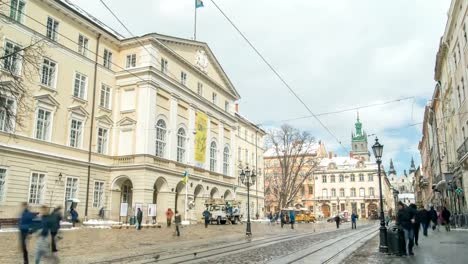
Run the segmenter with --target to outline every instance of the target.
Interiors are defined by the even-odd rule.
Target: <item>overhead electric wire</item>
[[[311,115],[311,117],[314,117],[323,128],[336,140],[343,149],[348,150],[341,142],[335,134],[328,128],[308,106],[296,93],[292,88],[273,66],[266,59],[242,32],[227,15],[217,4],[214,0],[211,0],[212,3],[241,36],[254,51],[268,67],[280,80],[287,88],[290,92],[307,110]]]

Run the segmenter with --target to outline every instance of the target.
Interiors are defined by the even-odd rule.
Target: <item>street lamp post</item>
[[[251,171],[247,165],[245,169],[241,169],[240,173],[240,177],[242,184],[244,184],[247,188],[247,219],[246,234],[247,236],[251,236],[251,232],[250,211],[250,186],[254,185],[256,180],[256,176],[255,169]]]
[[[376,138],[375,143],[372,147],[376,160],[378,167],[379,184],[380,200],[380,240],[379,251],[383,253],[388,253],[387,238],[387,230],[385,224],[384,214],[383,207],[383,192],[382,187],[381,172],[381,168],[383,147],[384,146],[379,143],[378,138]]]

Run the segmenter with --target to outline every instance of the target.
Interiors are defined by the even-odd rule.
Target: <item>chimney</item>
[[[333,154],[330,150],[329,155],[329,159],[332,159],[333,155]]]
[[[239,105],[237,102],[235,105],[235,112],[238,113],[239,111]]]

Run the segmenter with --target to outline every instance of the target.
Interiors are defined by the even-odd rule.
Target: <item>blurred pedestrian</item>
[[[339,215],[337,214],[334,219],[335,220],[337,229],[339,229],[340,222],[341,220]]]
[[[351,216],[352,228],[353,229],[357,229],[356,225],[357,217],[356,213],[354,211]]]
[[[428,227],[430,223],[430,220],[429,213],[422,205],[416,215],[416,220],[419,221],[423,229],[423,235],[426,236],[428,235]]]
[[[403,202],[400,201],[398,204],[399,209],[397,215],[397,221],[401,226],[403,228],[405,239],[405,249],[408,255],[414,255],[413,251],[414,241],[414,233],[413,224],[415,221],[415,211],[414,211],[410,208],[405,206]]]
[[[208,206],[203,213],[203,215],[205,223],[205,228],[207,228],[209,223],[210,223],[210,215],[211,215],[209,211],[208,210]]]
[[[27,239],[29,235],[29,233],[32,227],[34,216],[34,214],[29,211],[28,203],[24,202],[23,201],[22,206],[23,210],[20,217],[19,224],[20,237],[22,253],[23,253],[23,260],[25,264],[29,263],[27,247]]]
[[[181,216],[177,210],[175,212],[175,219],[176,231],[176,235],[179,236],[180,236],[180,230],[179,230],[181,223]]]
[[[280,215],[281,227],[282,229],[285,223],[285,215],[283,211],[281,211]]]
[[[291,224],[291,229],[294,229],[295,217],[296,217],[295,214],[294,210],[291,210],[289,216]]]
[[[36,229],[39,229],[39,235],[36,241],[35,262],[37,264],[41,263],[40,262],[42,257],[49,255],[51,251],[51,248],[48,241],[48,237],[52,228],[53,225],[53,221],[51,216],[49,213],[49,208],[45,206],[41,206],[41,213],[40,215],[41,219],[39,227]]]
[[[99,216],[101,220],[104,220],[105,214],[105,207],[101,207],[101,209],[99,211]]]
[[[414,223],[412,223],[412,226],[414,234],[414,243],[417,247],[418,246],[419,234],[419,232],[421,224],[421,220],[419,217],[419,213],[417,210],[417,206],[414,204],[410,204],[409,208],[414,212],[415,212]]]
[[[391,220],[390,216],[388,215],[386,215],[385,218],[385,222],[386,226],[388,226]]]
[[[433,206],[431,206],[429,212],[428,217],[429,215],[429,220],[432,221],[433,225],[432,224],[432,229],[435,230],[437,226],[437,222],[438,216],[436,211]]]
[[[137,225],[138,225],[137,229],[140,230],[141,230],[142,223],[143,213],[140,207],[139,209],[138,207],[137,212]]]
[[[75,224],[79,222],[78,216],[79,217],[78,213],[72,205],[70,208],[70,214],[72,222],[72,227],[74,227],[77,225]]]
[[[167,223],[167,227],[170,227],[171,226],[172,218],[174,214],[172,210],[170,209],[172,208],[168,208],[168,210],[166,212]]]
[[[445,207],[443,207],[441,214],[443,223],[445,226],[447,232],[450,232],[450,218],[451,214],[449,210]]]
[[[62,214],[61,212],[62,208],[61,206],[57,206],[59,207],[55,208],[51,215],[51,227],[50,231],[51,235],[51,241],[52,251],[53,253],[58,252],[56,244],[56,238],[58,234],[60,227],[60,223],[62,219]]]

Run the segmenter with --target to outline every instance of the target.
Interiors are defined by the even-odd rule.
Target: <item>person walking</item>
[[[403,228],[405,239],[405,247],[407,254],[412,255],[414,255],[413,251],[414,241],[414,235],[413,224],[415,221],[414,216],[415,218],[415,212],[410,208],[405,206],[403,202],[400,201],[398,204],[399,209],[397,215],[397,221],[401,226]]]
[[[23,260],[25,264],[28,264],[29,262],[27,247],[27,239],[29,235],[29,233],[32,227],[34,216],[34,214],[29,211],[28,203],[24,202],[23,201],[22,206],[23,210],[20,217],[19,224],[18,229],[19,227],[20,235],[21,247],[23,255]]]
[[[295,212],[292,210],[291,209],[289,216],[291,224],[291,229],[294,229],[295,218],[296,216],[295,217]]]
[[[48,236],[53,226],[53,220],[51,216],[50,214],[49,216],[49,211],[48,207],[42,205],[41,210],[41,218],[40,225],[36,228],[39,229],[39,235],[36,241],[35,262],[37,264],[41,263],[40,262],[42,257],[47,255],[49,254],[51,249],[49,244],[48,241]]]
[[[137,212],[137,225],[138,225],[137,229],[140,230],[141,230],[142,224],[143,213],[140,207],[139,209],[138,207]]]
[[[209,211],[208,212],[208,208],[207,207],[203,213],[203,215],[205,223],[205,228],[207,228],[209,223],[210,223],[210,215],[211,215]]]
[[[436,211],[433,206],[431,206],[428,214],[429,220],[433,222],[432,228],[433,232],[435,230],[437,226],[437,222],[438,216]]]
[[[175,212],[175,217],[174,221],[175,219],[176,231],[176,235],[179,236],[180,236],[180,230],[179,230],[182,220],[181,221],[181,216],[177,210]]]
[[[172,210],[170,209],[172,208],[168,208],[168,210],[166,212],[167,223],[167,227],[170,227],[171,225],[172,218],[174,214]]]
[[[281,211],[280,215],[281,227],[282,229],[285,223],[285,215],[283,211]]]
[[[74,210],[76,209],[72,207],[70,208],[70,212],[72,223],[72,227],[75,227],[76,223],[78,223],[79,220],[78,219],[79,216],[76,210]]]
[[[356,213],[354,211],[351,216],[352,228],[353,229],[357,229],[356,225],[357,217]]]
[[[419,217],[419,213],[417,210],[417,206],[414,204],[410,204],[409,208],[415,213],[414,223],[412,223],[412,226],[414,234],[414,243],[417,247],[418,246],[419,234],[421,224],[421,220]]]
[[[62,219],[62,214],[61,212],[62,208],[63,207],[59,206],[58,207],[54,209],[51,215],[51,227],[50,231],[51,235],[51,243],[52,251],[53,253],[58,252],[56,244],[56,238],[58,234],[60,227],[60,223]]]
[[[419,221],[422,226],[423,230],[423,235],[426,236],[428,235],[428,227],[430,223],[430,220],[429,213],[422,205],[417,213],[416,217],[416,221]]]
[[[443,221],[442,223],[444,224],[447,232],[450,232],[450,220],[451,214],[449,210],[445,207],[443,207],[441,214]]]
[[[337,229],[339,229],[340,222],[341,220],[339,215],[337,214],[334,219],[335,220]]]

